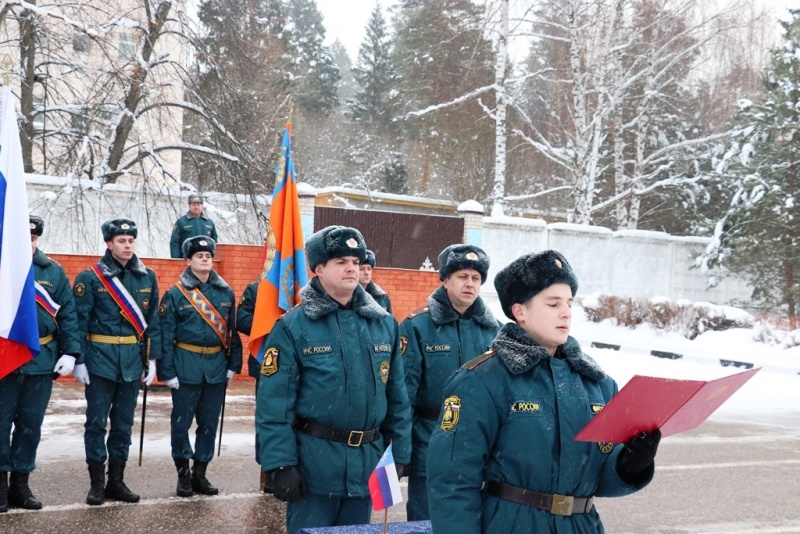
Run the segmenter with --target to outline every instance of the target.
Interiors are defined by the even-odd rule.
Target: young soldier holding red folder
[[[622,446],[604,443],[574,441],[575,436],[609,401],[617,391],[617,384],[585,353],[570,335],[572,301],[579,282],[567,260],[556,251],[524,255],[499,272],[494,281],[504,313],[515,322],[504,325],[493,341],[490,350],[467,363],[453,375],[446,386],[439,424],[430,439],[427,469],[433,530],[436,534],[494,532],[578,533],[605,532],[592,498],[628,495],[645,487],[653,477],[655,456],[661,432],[638,435]]]

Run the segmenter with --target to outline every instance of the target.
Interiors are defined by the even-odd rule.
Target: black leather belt
[[[422,407],[414,407],[414,415],[418,417],[433,420],[438,422],[440,411]]]
[[[350,446],[355,447],[375,441],[381,436],[379,428],[364,431],[358,430],[347,431],[335,429],[301,417],[296,417],[293,427],[310,435],[331,441],[342,442]]]
[[[581,498],[538,492],[497,481],[486,481],[482,492],[512,502],[548,511],[556,515],[563,515],[567,516],[580,513],[588,513],[593,507],[593,497]]]

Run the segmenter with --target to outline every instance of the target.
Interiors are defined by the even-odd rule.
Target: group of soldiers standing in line
[[[287,503],[287,531],[294,534],[302,528],[369,523],[372,510],[367,480],[389,442],[392,446],[399,477],[408,476],[408,520],[432,520],[435,532],[555,531],[567,525],[570,531],[603,531],[592,497],[624,495],[641,489],[652,479],[659,432],[644,433],[623,446],[574,442],[571,438],[617,391],[616,385],[569,335],[572,302],[578,281],[566,259],[554,250],[523,256],[499,272],[494,281],[503,311],[512,322],[501,326],[479,296],[490,266],[482,248],[464,243],[447,246],[439,256],[439,286],[424,305],[399,324],[392,314],[388,295],[370,279],[376,261],[357,229],[333,225],[311,235],[306,242],[307,263],[314,276],[300,292],[301,303],[277,320],[267,339],[262,362],[249,365],[256,377],[256,458],[267,478],[264,490]],[[211,267],[217,243],[209,234],[184,239],[180,252],[188,267],[160,300],[155,274],[134,255],[137,225],[129,219],[114,219],[101,225],[107,250],[99,262],[77,276],[71,292],[64,270],[35,247],[44,227],[41,218],[30,217],[42,351],[37,358],[0,381],[0,507],[42,508],[28,486],[54,373],[72,375],[84,385],[87,404],[84,440],[91,484],[86,503],[97,506],[107,499],[136,503],[140,498],[123,482],[138,391],[157,377],[172,390],[171,443],[179,496],[219,493],[206,478],[226,386],[242,366],[242,346],[238,332],[250,334],[258,284],[248,285],[237,308],[232,290]],[[193,449],[187,431],[196,418],[197,432]],[[555,505],[563,498],[574,504],[562,509]]]

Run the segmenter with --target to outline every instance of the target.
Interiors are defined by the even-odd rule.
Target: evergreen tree
[[[758,102],[739,100],[740,111],[736,117],[739,133],[718,168],[717,178],[732,198],[728,212],[717,224],[715,245],[707,253],[705,260],[709,265],[720,264],[747,279],[753,288],[753,300],[762,304],[770,311],[787,313],[793,330],[797,328],[797,305],[800,298],[800,287],[797,282],[800,273],[800,130],[800,10],[791,10],[792,21],[782,22],[785,32],[783,46],[771,51],[771,64],[764,77],[765,97]]]
[[[280,0],[205,0],[199,5],[198,17],[206,31],[201,39],[195,42],[198,72],[193,90],[206,105],[213,108],[219,129],[232,133],[235,141],[226,140],[217,131],[204,127],[188,114],[184,126],[184,137],[207,147],[222,147],[238,156],[238,161],[223,162],[208,156],[193,154],[183,160],[183,179],[193,183],[202,190],[245,191],[259,193],[272,192],[272,181],[264,177],[270,177],[285,115],[278,109],[289,89],[289,64],[284,36],[285,18]]]
[[[341,75],[338,91],[338,98],[340,103],[344,103],[353,98],[358,90],[358,85],[352,73],[352,62],[347,51],[341,41],[337,38],[331,47],[331,51],[334,62]]]
[[[356,66],[351,71],[360,88],[352,101],[348,102],[349,111],[355,120],[369,122],[381,129],[389,127],[397,110],[397,86],[399,81],[397,73],[391,64],[391,48],[387,32],[386,22],[381,12],[380,7],[377,3],[371,14],[366,30],[366,35],[360,48]]]
[[[478,98],[460,99],[477,89],[494,84],[494,52],[484,30],[483,8],[468,0],[442,0],[435,2],[416,0],[402,0],[395,21],[395,39],[393,51],[393,61],[400,73],[400,113],[436,108],[420,117],[408,118],[404,121],[406,137],[413,142],[406,153],[411,169],[410,176],[421,176],[421,183],[416,184],[416,191],[459,201],[474,199],[483,202],[490,198],[493,182],[495,129],[493,119],[487,115],[481,104],[490,108],[494,105],[494,96],[487,92]]]
[[[338,87],[341,75],[330,50],[324,43],[326,31],[323,22],[323,18],[317,7],[316,0],[292,0],[290,4],[288,29],[289,33],[290,52],[292,60],[292,94],[300,112],[315,115],[327,115],[339,106]]]

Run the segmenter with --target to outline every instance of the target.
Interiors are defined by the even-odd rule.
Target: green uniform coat
[[[190,211],[175,221],[170,241],[170,252],[171,258],[183,258],[182,245],[186,239],[197,236],[205,236],[210,237],[216,242],[218,242],[218,234],[214,222],[203,212],[197,217],[193,216]]]
[[[499,323],[485,306],[480,296],[472,305],[466,317],[459,316],[450,303],[445,289],[442,285],[429,296],[427,306],[413,312],[400,326],[401,341],[403,348],[406,385],[412,410],[417,407],[436,412],[441,407],[442,393],[446,382],[460,366],[487,350],[500,327]],[[428,441],[437,421],[427,418],[415,416],[412,435],[413,447],[412,468],[415,474],[425,475]]]
[[[258,289],[259,285],[259,281],[253,281],[247,285],[238,304],[237,309],[236,328],[241,333],[250,336],[254,315]],[[258,378],[260,371],[260,367],[254,355],[250,354],[248,357],[248,375],[254,378]]]
[[[202,347],[222,346],[222,340],[183,294],[177,286],[173,286],[165,292],[159,311],[161,325],[162,357],[158,367],[159,380],[164,381],[178,377],[181,384],[202,384],[206,382],[212,384],[225,382],[228,370],[240,373],[242,365],[242,345],[238,332],[235,327],[236,313],[234,292],[216,271],[211,270],[208,282],[202,283],[188,268],[181,274],[180,282],[187,290],[198,289],[217,311],[226,323],[230,337],[229,351],[222,350],[212,354],[201,354],[188,351],[174,345],[178,341]]]
[[[368,294],[373,297],[373,299],[387,311],[391,314],[392,312],[390,299],[387,293],[378,285],[373,282],[375,281],[370,281],[367,285],[365,289]]]
[[[408,463],[411,455],[411,413],[405,388],[403,365],[400,355],[396,320],[374,301],[360,286],[356,288],[349,307],[345,309],[324,292],[316,276],[300,293],[302,303],[286,313],[275,325],[268,338],[267,351],[258,385],[256,420],[262,469],[266,471],[288,466],[299,466],[306,480],[309,493],[337,497],[369,497],[368,479],[391,439],[396,463]],[[294,429],[292,424],[296,415],[339,430],[366,430],[380,428],[383,438],[357,447],[316,437]]]
[[[141,379],[144,368],[141,344],[110,344],[89,342],[87,338],[90,333],[112,336],[136,336],[136,329],[120,314],[120,308],[108,293],[92,269],[86,269],[77,275],[73,289],[78,313],[78,333],[84,349],[77,363],[85,363],[90,374],[100,376],[109,380],[130,382]],[[142,311],[148,326],[145,332],[145,341],[150,341],[150,360],[159,360],[161,344],[158,317],[159,294],[155,272],[146,267],[134,254],[124,270],[112,257],[109,250],[99,261],[103,276],[109,278],[117,276]]]
[[[69,281],[63,268],[56,262],[47,257],[38,247],[33,254],[34,278],[49,294],[60,307],[55,319],[46,311],[42,307],[37,305],[37,316],[40,339],[49,335],[54,335],[54,341],[42,346],[39,354],[31,361],[22,366],[19,371],[24,374],[44,374],[51,375],[58,359],[64,353],[78,358],[82,353],[82,345],[78,333],[77,309]]]
[[[484,481],[499,481],[535,491],[578,497],[612,497],[630,494],[646,486],[652,478],[654,466],[640,485],[632,487],[622,480],[614,467],[622,447],[609,444],[574,441],[574,437],[617,392],[617,386],[571,337],[552,357],[515,323],[505,324],[492,344],[492,350],[462,367],[445,386],[445,405],[458,410],[446,410],[457,417],[441,417],[430,441],[427,473],[433,530],[438,534],[503,533],[603,533],[604,529],[595,507],[588,513],[565,516],[500,499],[480,492]]]

